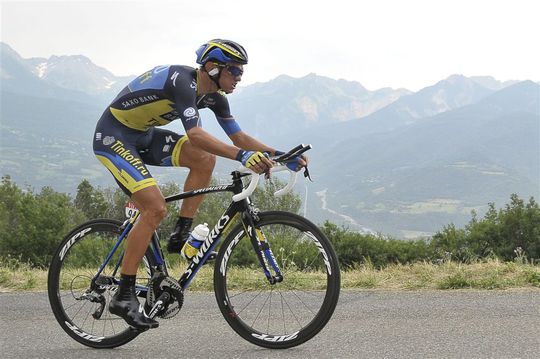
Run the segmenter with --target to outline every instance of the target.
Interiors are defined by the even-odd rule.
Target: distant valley
[[[298,182],[297,193],[304,198],[307,194],[307,216],[319,223],[327,219],[359,231],[376,232],[401,238],[415,238],[429,235],[451,222],[462,227],[470,218],[472,209],[482,214],[490,201],[499,207],[508,202],[511,193],[540,199],[540,85],[532,81],[502,83],[491,77],[469,77],[453,75],[417,92],[388,88],[371,91],[354,81],[336,80],[314,74],[299,78],[282,75],[273,80],[244,87],[229,97],[233,113],[245,131],[278,148],[287,149],[301,142],[312,143],[314,148],[309,154],[314,183]],[[0,173],[9,175],[21,186],[30,186],[37,189],[47,185],[59,191],[74,193],[79,182],[85,177],[98,186],[115,186],[113,179],[94,158],[91,148],[91,139],[96,121],[109,102],[132,77],[118,77],[83,56],[55,56],[48,59],[36,58],[24,59],[6,44],[0,44],[0,101]],[[186,169],[150,168],[159,182],[182,181],[187,173]],[[219,138],[226,139],[210,112],[203,109],[203,126]],[[223,159],[216,170],[218,177],[224,177],[237,163]],[[168,127],[183,132],[180,123],[173,123]]]

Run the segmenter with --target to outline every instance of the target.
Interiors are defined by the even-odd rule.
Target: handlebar
[[[290,192],[294,186],[296,182],[298,172],[296,172],[290,169],[284,164],[287,160],[300,155],[313,147],[310,145],[306,145],[302,144],[297,146],[288,152],[278,157],[271,159],[281,164],[271,168],[269,172],[274,173],[285,171],[289,171],[289,178],[286,186],[273,194],[276,196],[281,196]],[[241,166],[238,171],[242,173],[251,174],[251,180],[248,186],[241,192],[232,196],[233,201],[238,202],[250,196],[257,187],[260,175],[245,167]]]
[[[232,196],[233,201],[238,202],[248,197],[253,193],[257,186],[259,181],[260,175],[245,167],[242,166],[237,170],[242,173],[246,173],[251,175],[251,179],[249,185],[240,193],[236,194]],[[280,166],[275,166],[270,169],[270,172],[273,173],[284,171],[290,171],[289,179],[287,185],[283,188],[279,190],[274,193],[275,196],[281,196],[291,191],[296,182],[297,172],[293,171],[289,169],[284,165],[278,165]]]

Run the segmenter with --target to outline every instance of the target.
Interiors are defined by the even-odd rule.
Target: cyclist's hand
[[[308,162],[308,158],[303,155],[299,155],[301,156],[296,156],[291,159],[292,160],[287,161],[286,166],[293,171],[299,172],[302,168],[307,166]]]
[[[273,166],[271,161],[267,157],[266,155],[261,152],[257,151],[250,151],[240,150],[237,155],[236,159],[249,169],[259,174],[263,173],[267,173],[269,169]]]
[[[291,170],[297,172],[301,170],[302,168],[307,167],[308,162],[308,158],[304,155],[299,155],[301,156],[297,156],[293,157],[285,162],[285,165]],[[280,151],[276,151],[275,154],[277,156],[283,155],[285,152]]]

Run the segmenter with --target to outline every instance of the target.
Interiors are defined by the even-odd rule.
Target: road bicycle
[[[154,233],[137,274],[136,293],[143,301],[146,314],[153,318],[171,319],[180,311],[189,285],[223,237],[214,265],[213,284],[217,303],[226,321],[235,332],[251,343],[268,348],[290,348],[306,342],[320,332],[330,319],[338,302],[340,287],[340,274],[337,257],[331,243],[316,225],[299,215],[281,211],[260,212],[250,198],[258,183],[259,176],[244,168],[231,173],[233,183],[189,191],[167,197],[166,203],[199,195],[228,191],[233,193],[231,203],[217,222],[179,279],[170,277],[158,236]],[[123,251],[122,243],[138,218],[138,210],[124,222],[113,219],[96,219],[78,226],[63,239],[52,260],[48,275],[48,292],[50,304],[57,320],[65,332],[78,342],[93,348],[113,348],[127,343],[143,333],[108,311],[108,304],[118,287]],[[290,171],[288,184],[274,194],[279,196],[293,189],[297,173],[285,167],[288,161],[312,147],[300,145],[290,151],[274,159],[277,164],[271,172]],[[250,180],[244,189],[243,177]]]

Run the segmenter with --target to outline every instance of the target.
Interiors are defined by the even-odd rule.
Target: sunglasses
[[[233,76],[235,77],[242,76],[243,74],[243,69],[242,69],[239,67],[232,65],[227,65],[226,68],[229,73]]]

